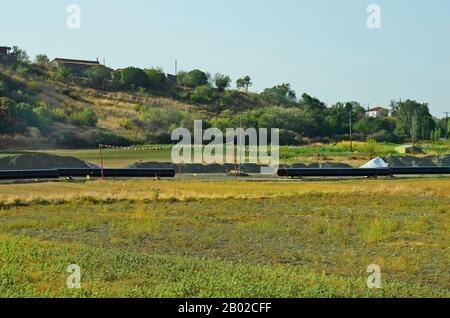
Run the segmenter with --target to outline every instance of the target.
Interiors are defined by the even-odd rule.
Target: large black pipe
[[[450,167],[403,167],[399,168],[377,168],[373,169],[359,168],[288,168],[278,169],[278,176],[285,177],[359,177],[375,177],[380,176],[403,175],[435,175],[450,174]]]
[[[57,169],[50,169],[46,170],[16,170],[4,171],[0,171],[0,180],[24,179],[49,179],[58,178],[59,174]]]
[[[101,169],[42,169],[38,170],[0,170],[0,180],[31,179],[52,179],[62,177],[84,177],[88,176],[93,177],[101,177],[102,173]],[[137,178],[150,177],[165,177],[170,178],[175,177],[175,169],[166,168],[162,169],[104,169],[103,173],[105,177],[109,178],[122,177],[129,178],[133,177]]]
[[[159,168],[155,169],[103,169],[104,177],[143,177],[175,177],[175,169],[171,168]],[[91,177],[102,177],[102,169],[58,169],[60,177],[85,177],[89,175]]]
[[[413,175],[417,174],[418,175],[423,174],[427,175],[442,174],[450,174],[450,167],[401,167],[397,168],[390,168],[392,174],[395,175]]]

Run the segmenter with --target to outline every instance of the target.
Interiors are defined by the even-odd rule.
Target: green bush
[[[70,115],[69,120],[73,125],[82,126],[87,126],[92,127],[96,126],[97,122],[98,122],[98,118],[95,112],[90,109],[85,109],[81,111],[73,113]]]
[[[117,146],[129,146],[131,143],[131,141],[124,137],[113,133],[97,129],[93,130],[89,130],[82,134],[82,138],[86,140],[85,144],[90,147],[96,147],[100,144],[105,144]]]
[[[189,72],[180,72],[177,76],[177,80],[180,85],[192,88],[195,88],[204,85],[208,84],[209,77],[207,73],[204,72],[197,69]]]
[[[166,81],[167,83],[166,75],[159,69],[150,69],[146,71],[148,78],[148,87],[151,89],[158,90],[162,90],[166,88]]]
[[[119,79],[121,87],[126,89],[135,90],[141,87],[148,87],[149,80],[146,72],[141,69],[133,67],[129,67],[122,70],[114,72],[120,74]],[[114,76],[113,80],[116,81],[118,77]]]
[[[40,103],[37,107],[33,109],[33,112],[35,116],[35,122],[36,126],[40,128],[41,131],[47,131],[49,130],[52,123],[53,115],[52,111],[48,108],[46,104],[42,103]]]
[[[52,110],[52,117],[54,121],[62,122],[63,123],[67,122],[68,118],[68,117],[64,109],[60,108],[56,108]]]
[[[191,94],[191,99],[193,103],[202,104],[206,104],[212,101],[214,96],[214,89],[208,84],[197,87]]]

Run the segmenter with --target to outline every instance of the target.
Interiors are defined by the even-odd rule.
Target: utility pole
[[[449,134],[449,116],[450,112],[444,112],[445,116],[446,114],[445,120],[446,124],[445,139],[448,140]]]
[[[240,117],[240,134],[239,151],[239,157],[240,155],[239,164],[239,174],[243,173],[242,172],[242,145],[243,139],[242,141],[243,136],[242,119],[242,110],[241,108]]]
[[[353,138],[352,121],[353,107],[353,103],[354,102],[350,103],[349,118],[349,126],[350,144],[350,152],[353,152]]]
[[[104,171],[103,156],[102,149],[103,145],[99,144],[100,162],[101,160],[101,178],[103,182],[104,180]]]
[[[178,62],[179,61],[175,60],[175,76],[177,76],[178,70]]]

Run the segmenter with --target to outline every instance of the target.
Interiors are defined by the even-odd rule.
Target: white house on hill
[[[392,111],[388,109],[381,107],[376,107],[367,110],[366,115],[368,117],[375,118],[388,117],[392,116]]]

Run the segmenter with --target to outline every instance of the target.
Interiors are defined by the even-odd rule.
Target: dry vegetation
[[[121,121],[125,118],[134,119],[137,115],[137,110],[139,106],[148,105],[160,107],[169,107],[184,110],[192,109],[193,106],[168,98],[153,96],[149,94],[137,93],[113,92],[102,92],[90,89],[78,89],[80,94],[87,103],[93,105],[99,118],[98,126],[102,128],[112,129],[119,129]]]
[[[23,203],[44,202],[57,202],[74,200],[93,199],[101,201],[142,200],[154,200],[154,192],[158,192],[158,200],[175,200],[180,201],[198,199],[223,199],[227,198],[244,199],[259,199],[281,197],[293,197],[301,195],[318,193],[331,194],[352,195],[357,199],[359,195],[382,195],[386,194],[408,196],[428,196],[444,198],[450,198],[450,179],[410,179],[408,180],[374,180],[356,181],[316,182],[262,182],[258,183],[248,182],[220,182],[188,181],[163,181],[135,180],[113,181],[95,181],[83,183],[65,183],[57,182],[26,184],[0,185],[0,202],[7,205],[19,202]]]
[[[324,182],[276,182],[260,183],[238,182],[158,181],[140,180],[75,183],[53,183],[0,185],[0,296],[125,297],[438,297],[449,297],[450,276],[448,272],[450,219],[450,179],[423,179],[419,180],[391,180]],[[65,288],[67,264],[79,264],[82,270],[82,289],[73,291]],[[366,286],[367,266],[374,263],[382,267],[383,289],[370,291]]]

